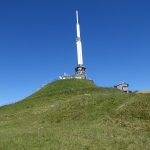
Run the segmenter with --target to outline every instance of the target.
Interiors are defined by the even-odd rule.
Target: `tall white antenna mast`
[[[80,79],[86,79],[86,69],[83,64],[82,50],[82,46],[80,34],[80,30],[79,19],[78,12],[76,9],[76,24],[77,36],[76,40],[77,50],[77,55],[78,65],[75,69],[75,78]]]
[[[80,28],[78,15],[78,11],[76,11],[76,17],[77,23],[76,23],[77,37],[76,41],[77,49],[77,55],[78,61],[78,65],[83,65],[83,61],[82,52],[82,45],[80,35]]]

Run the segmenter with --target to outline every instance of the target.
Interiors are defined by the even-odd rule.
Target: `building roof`
[[[129,84],[125,82],[121,82],[123,83],[119,83],[118,85],[114,85],[117,86],[124,85],[129,86]]]

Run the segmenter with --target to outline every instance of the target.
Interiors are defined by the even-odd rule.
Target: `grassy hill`
[[[150,94],[126,94],[116,89],[96,87],[92,82],[85,80],[59,80],[47,85],[32,95],[21,101],[7,106],[0,107],[0,150],[150,150]]]

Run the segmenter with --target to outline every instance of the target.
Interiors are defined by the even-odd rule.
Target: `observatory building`
[[[61,76],[58,78],[63,79],[69,79],[73,78],[80,79],[86,79],[86,69],[84,65],[83,66],[83,61],[82,48],[82,44],[80,34],[80,27],[79,22],[78,11],[76,11],[76,27],[77,35],[76,39],[77,53],[77,63],[78,63],[76,68],[75,69],[75,74],[70,76],[68,75]]]

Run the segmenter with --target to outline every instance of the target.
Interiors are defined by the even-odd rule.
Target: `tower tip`
[[[76,18],[78,24],[78,10],[76,10]]]

